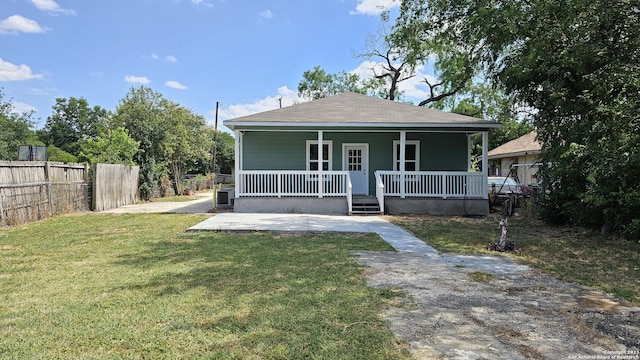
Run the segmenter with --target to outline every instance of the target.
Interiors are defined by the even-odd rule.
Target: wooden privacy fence
[[[43,219],[54,214],[79,211],[84,211],[88,209],[88,166],[85,164],[36,161],[0,161],[0,225],[10,225]]]
[[[139,166],[131,166],[111,164],[95,164],[93,167],[92,206],[93,211],[103,211],[125,205],[136,203],[139,178]]]

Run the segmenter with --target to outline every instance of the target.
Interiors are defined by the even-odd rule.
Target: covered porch
[[[411,213],[452,214],[488,214],[487,171],[488,131],[447,132],[416,130],[380,130],[369,132],[329,129],[274,131],[254,130],[236,130],[235,212],[283,212],[336,214],[383,213],[394,214]],[[285,147],[290,159],[305,152],[305,169],[281,169],[279,165],[271,169],[256,169],[256,162],[252,161],[246,166],[245,157],[247,152],[252,154],[252,146],[245,146],[245,137],[255,137],[256,133],[261,133],[256,138],[267,137],[277,140],[282,137],[290,139]],[[434,160],[438,155],[428,153],[434,148],[425,143],[442,136],[459,144],[450,159]],[[475,134],[482,136],[483,149],[482,168],[480,172],[471,170],[471,137]],[[367,202],[375,202],[376,208],[367,205],[367,212],[357,205]],[[267,155],[269,146],[264,146],[261,151]],[[291,161],[292,166],[302,167],[299,162]],[[464,139],[464,145],[460,151],[460,139]],[[300,146],[303,142],[307,145],[305,150]],[[318,144],[323,144],[323,151],[319,150]],[[441,148],[444,153],[451,152]]]

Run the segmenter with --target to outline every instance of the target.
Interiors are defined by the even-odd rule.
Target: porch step
[[[382,213],[376,198],[371,197],[367,196],[355,196],[352,200],[352,210],[351,215],[381,215]]]

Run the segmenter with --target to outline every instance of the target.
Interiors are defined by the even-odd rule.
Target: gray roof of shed
[[[536,139],[537,134],[535,130],[516,139],[510,141],[488,152],[488,160],[503,158],[504,157],[509,157],[520,156],[528,154],[539,154],[541,151],[541,144]]]
[[[268,111],[224,121],[225,125],[232,129],[237,126],[316,126],[320,124],[326,126],[380,127],[399,126],[422,127],[467,127],[487,129],[500,127],[497,123],[458,114],[372,97],[356,93],[349,92],[336,95],[279,109]]]

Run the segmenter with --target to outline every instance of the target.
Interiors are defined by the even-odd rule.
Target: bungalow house
[[[338,95],[279,109],[228,120],[223,123],[235,132],[235,179],[234,212],[314,213],[335,214],[379,213],[488,214],[487,166],[480,172],[470,171],[470,136],[481,133],[483,140],[483,164],[487,164],[488,132],[499,124],[470,117],[352,93],[343,93]]]
[[[490,173],[496,176],[510,176],[520,183],[532,186],[537,186],[538,161],[538,157],[541,151],[541,145],[536,139],[537,133],[533,131],[529,133],[495,148],[488,153],[488,160],[493,161],[495,165],[491,166]]]

